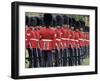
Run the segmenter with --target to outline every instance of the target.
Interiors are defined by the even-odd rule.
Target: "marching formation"
[[[53,16],[52,14],[47,13],[42,16],[44,17],[39,16],[35,16],[31,17],[26,16],[26,22],[25,37],[25,41],[26,49],[28,53],[28,56],[24,57],[29,61],[29,65],[28,68],[43,67],[50,67],[67,66],[73,66],[84,65],[83,62],[85,58],[89,58],[89,27],[85,26],[85,22],[81,20],[78,20],[78,21],[74,18],[70,17],[66,15],[57,15]]]

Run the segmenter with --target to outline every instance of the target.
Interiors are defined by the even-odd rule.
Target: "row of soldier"
[[[75,18],[69,17],[65,15],[55,15],[57,16],[53,17],[52,14],[45,13],[43,17],[35,17],[37,16],[30,17],[26,16],[26,35],[25,39],[26,45],[26,50],[28,51],[29,57],[27,57],[25,58],[29,60],[29,68],[36,67],[48,67],[65,66],[73,66],[82,65],[85,58],[89,57],[89,27],[87,27],[85,26],[85,22],[81,20],[76,21]]]

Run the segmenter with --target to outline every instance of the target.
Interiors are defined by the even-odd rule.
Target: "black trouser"
[[[75,65],[81,65],[81,62],[82,58],[81,60],[82,55],[81,57],[82,52],[81,54],[82,51],[81,48],[75,48],[75,57],[74,55],[75,59],[74,58],[75,62]]]
[[[84,58],[85,53],[84,52],[84,47],[81,46],[79,50],[80,50],[80,57],[79,55],[80,59],[80,65],[82,65]]]
[[[84,53],[83,59],[87,58],[88,54],[88,51],[87,46],[85,46],[83,47]]]
[[[33,67],[40,67],[40,50],[37,48],[33,48]]]
[[[40,64],[40,67],[43,67],[43,57],[42,50],[39,49],[40,59],[39,57],[40,62],[39,60]]]
[[[74,64],[77,65],[78,65],[78,58],[79,60],[78,56],[79,56],[78,48],[74,48],[75,53],[74,58]]]
[[[43,64],[42,66],[45,67],[52,67],[53,65],[53,58],[54,60],[53,53],[51,51],[43,50],[42,52]]]
[[[58,49],[60,50],[56,49],[55,52],[55,66],[62,66],[62,49]]]
[[[75,54],[74,48],[69,48],[70,55],[69,58],[69,66],[73,66],[74,65],[74,61],[73,57]]]
[[[89,57],[89,46],[85,46],[86,54],[86,56],[84,57]]]
[[[69,50],[70,49],[66,48],[63,50],[63,64],[61,65],[65,66],[68,66],[69,64]]]
[[[87,46],[85,46],[85,57],[83,58],[86,58],[88,53]]]
[[[55,66],[58,66],[59,62],[58,51],[59,50],[55,49],[55,55],[54,53],[55,57]]]

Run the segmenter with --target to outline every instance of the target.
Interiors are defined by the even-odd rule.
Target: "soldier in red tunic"
[[[62,31],[61,33],[61,28],[63,24],[63,20],[61,16],[60,15],[56,15],[56,20],[57,24],[55,32],[56,32],[55,47],[56,45],[56,54],[55,52],[56,58],[55,57],[56,61],[56,66],[62,66],[63,63],[62,50],[63,47],[61,37]]]
[[[41,68],[43,65],[43,59],[42,52],[40,48],[40,32],[43,28],[43,17],[41,16],[37,17],[36,16],[37,21],[37,25],[35,29],[37,32],[37,36],[39,40],[38,45],[37,51],[38,49],[39,59],[38,57],[40,66]]]
[[[75,65],[75,58],[74,60],[75,54],[75,39],[74,41],[75,35],[75,30],[74,32],[75,22],[76,22],[74,18],[71,18],[70,25],[70,29],[71,29],[69,33],[70,33],[69,40],[70,38],[70,54],[69,58],[70,56],[69,61],[69,66],[71,66]]]
[[[36,25],[34,21],[33,23],[34,23],[32,32],[33,38],[32,36],[31,42],[33,50],[34,63],[34,67],[41,67],[41,55],[42,55],[40,51],[39,38],[40,40],[40,33],[39,35],[40,29],[39,31],[40,22],[39,17],[34,17],[36,20]]]
[[[80,48],[79,37],[80,31],[79,30],[81,26],[81,24],[78,20],[76,23],[75,32],[75,40],[74,38],[75,42],[75,65],[80,65],[80,50],[81,52]]]
[[[29,41],[31,42],[29,42],[30,44],[30,48],[32,52],[31,55],[32,53],[32,67],[38,67],[39,65],[37,62],[38,53],[36,49],[37,49],[38,40],[36,34],[35,28],[36,24],[37,23],[36,18],[32,17],[30,17],[30,24],[31,32],[30,30],[31,36],[31,37]]]
[[[85,41],[84,40],[85,44],[85,53],[86,55],[85,54],[85,58],[88,57],[89,57],[89,39],[90,41],[89,34],[89,27],[87,25],[85,28],[85,34],[84,32],[85,36],[85,39],[84,37]]]
[[[63,46],[63,66],[68,66],[69,64],[69,57],[68,59],[69,53],[69,48],[68,50],[69,46],[69,34],[70,36],[69,31],[70,31],[69,26],[69,17],[65,15],[63,15],[63,19],[64,21],[63,26],[61,30],[61,34],[62,32],[61,37],[61,38]]]
[[[79,39],[80,51],[80,66],[83,62],[83,58],[85,53],[84,52],[84,31],[83,33],[84,27],[84,22],[82,21],[78,21],[82,24],[81,25],[79,29],[80,29],[79,35]]]
[[[44,14],[44,23],[46,27],[46,28],[41,29],[40,32],[40,49],[42,50],[43,62],[43,67],[49,67],[53,66],[53,55],[52,50],[54,49],[53,42],[54,44],[55,35],[55,31],[54,30],[50,28],[52,21],[52,15],[50,14]]]
[[[32,68],[32,47],[30,41],[30,40],[32,36],[32,32],[31,34],[32,28],[30,26],[30,21],[29,23],[30,18],[27,16],[26,15],[26,20],[25,25],[26,23],[25,34],[25,46],[28,51],[28,55],[29,57],[25,59],[28,59],[29,61],[29,68]]]
[[[29,68],[33,67],[32,66],[32,48],[29,47],[31,47],[30,43],[31,33],[30,34],[31,29],[27,28],[25,30],[25,46],[27,51],[28,49],[28,57],[26,58],[29,62]]]

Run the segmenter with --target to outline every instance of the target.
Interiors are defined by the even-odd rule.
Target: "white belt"
[[[45,39],[42,39],[42,41],[50,42],[54,40]]]
[[[29,34],[26,35],[29,36],[30,36],[30,32]]]
[[[70,39],[70,40],[75,41],[74,39]]]
[[[69,40],[71,39],[64,38],[60,38],[63,40]]]
[[[55,40],[61,41],[61,39],[57,39]]]
[[[37,39],[29,39],[31,40],[40,41]]]
[[[88,41],[90,40],[86,40],[84,41]]]
[[[79,41],[74,39],[73,39],[69,39],[73,41]]]
[[[73,41],[77,41],[79,40],[75,40]]]
[[[82,40],[84,39],[80,39],[78,40]]]

